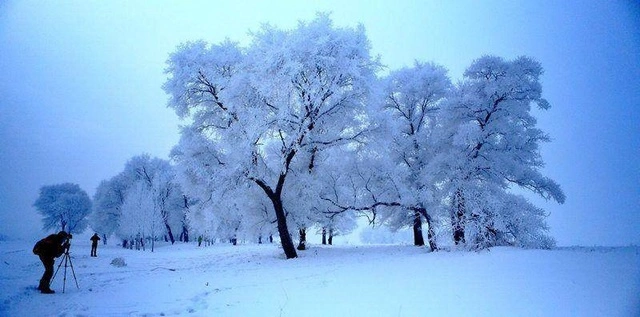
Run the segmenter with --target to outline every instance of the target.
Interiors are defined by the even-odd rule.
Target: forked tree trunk
[[[180,235],[180,241],[188,243],[189,241],[188,227],[184,224],[183,223],[182,230],[182,231]]]
[[[289,232],[283,205],[282,200],[282,191],[286,177],[286,173],[284,173],[279,176],[275,191],[260,179],[252,179],[265,193],[269,198],[273,205],[277,223],[278,232],[280,237],[283,250],[287,259],[296,258],[297,254],[293,241]],[[286,165],[288,165],[295,155],[295,151],[291,151],[286,158]]]

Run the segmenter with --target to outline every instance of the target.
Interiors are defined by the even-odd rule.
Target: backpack
[[[34,245],[33,249],[33,253],[36,255],[40,255],[42,251],[42,247],[44,243],[44,240],[40,240]]]

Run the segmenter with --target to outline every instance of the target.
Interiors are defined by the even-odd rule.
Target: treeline
[[[124,238],[134,236],[188,239],[188,235],[256,241],[276,236],[289,259],[305,248],[307,230],[319,230],[327,239],[353,231],[358,217],[367,217],[370,223],[395,228],[413,228],[414,243],[436,250],[442,245],[454,245],[471,250],[499,245],[527,247],[551,247],[555,242],[547,235],[546,213],[510,189],[520,187],[563,204],[565,197],[558,184],[540,173],[544,164],[538,147],[550,138],[537,125],[530,108],[549,109],[549,104],[542,96],[542,65],[527,56],[509,60],[493,56],[481,56],[468,67],[459,83],[452,83],[444,66],[422,62],[384,74],[379,59],[370,55],[370,45],[363,28],[336,28],[326,14],[308,22],[302,22],[292,31],[266,26],[254,35],[247,48],[229,40],[214,45],[202,41],[182,43],[169,57],[164,91],[170,96],[169,105],[184,122],[179,143],[171,153],[172,163],[143,156],[131,159],[122,173],[101,184],[94,198],[92,222],[95,229]]]

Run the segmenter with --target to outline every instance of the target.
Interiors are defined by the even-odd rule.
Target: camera
[[[72,235],[68,233],[66,241],[63,244],[63,246],[65,253],[68,253],[70,248],[70,240],[72,239]]]

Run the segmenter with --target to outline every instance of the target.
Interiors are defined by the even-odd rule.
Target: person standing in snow
[[[89,239],[92,241],[91,250],[91,257],[97,257],[97,251],[98,241],[101,240],[97,233],[93,233],[95,234]]]
[[[68,248],[69,244],[68,239],[72,236],[61,230],[59,233],[50,235],[45,238],[40,240],[34,245],[33,252],[34,254],[38,255],[45,269],[39,284],[38,289],[42,293],[49,294],[56,293],[50,289],[50,283],[54,273],[54,266],[55,258],[60,257]]]

